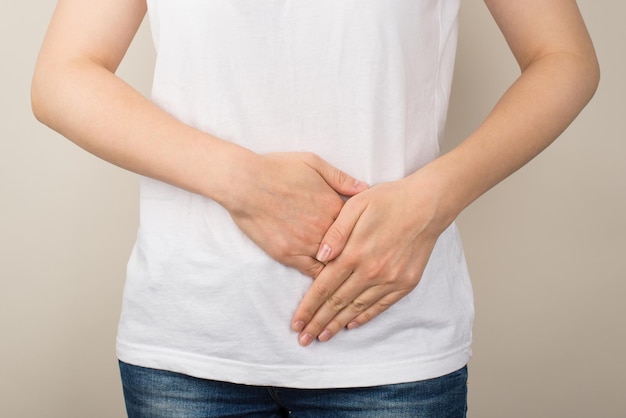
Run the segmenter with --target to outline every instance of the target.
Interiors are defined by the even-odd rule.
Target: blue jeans
[[[196,418],[233,417],[268,418],[273,417],[316,418],[392,418],[396,417],[461,418],[466,416],[467,402],[467,367],[445,376],[418,382],[360,388],[334,389],[302,389],[250,386],[200,379],[181,374],[135,366],[120,362],[120,367],[128,418]]]

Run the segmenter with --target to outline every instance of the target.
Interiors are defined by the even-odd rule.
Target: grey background
[[[615,0],[579,2],[597,48],[603,71],[601,86],[592,103],[556,143],[534,161],[472,205],[459,219],[476,293],[475,354],[470,366],[470,418],[581,417],[626,417],[626,218],[625,120],[626,30],[623,23],[626,3]],[[0,417],[100,418],[125,416],[115,357],[114,342],[126,264],[137,226],[137,177],[91,156],[35,121],[30,112],[29,87],[34,61],[54,6],[53,0],[26,0],[0,3],[1,92],[0,97]],[[482,2],[466,0],[462,7],[460,44],[447,137],[449,148],[472,132],[517,73],[514,61]],[[154,53],[144,25],[118,74],[147,95]]]

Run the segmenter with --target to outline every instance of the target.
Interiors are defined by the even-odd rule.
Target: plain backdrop
[[[625,2],[618,0],[584,0],[579,3],[597,48],[603,72],[601,85],[592,103],[551,148],[467,209],[459,220],[475,288],[477,312],[475,326],[474,357],[470,364],[470,418],[526,418],[530,417],[607,418],[626,417],[626,143],[626,55]],[[50,0],[3,1],[0,5],[0,138],[0,417],[100,418],[125,416],[114,347],[125,268],[137,227],[138,177],[95,158],[37,122],[31,114],[29,98],[30,81],[37,52],[56,2]],[[519,70],[482,2],[465,0],[462,7],[460,40],[446,146],[452,147],[475,128]],[[143,93],[149,94],[154,53],[145,24],[118,73]]]

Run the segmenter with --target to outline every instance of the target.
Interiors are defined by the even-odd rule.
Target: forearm
[[[38,119],[93,154],[116,165],[137,173],[161,180],[193,192],[205,195],[223,203],[232,191],[231,185],[244,175],[243,168],[256,156],[248,150],[214,137],[182,123],[169,115],[124,82],[103,66],[86,58],[54,61],[44,56],[36,69],[32,90],[33,111]]]
[[[383,312],[407,294],[418,284],[438,237],[462,210],[478,197],[526,163],[552,142],[574,118],[591,97],[595,89],[598,77],[594,58],[571,56],[547,56],[533,61],[495,107],[483,124],[457,148],[427,165],[401,181],[381,184],[349,200],[323,239],[321,247],[326,248],[324,261],[332,260],[316,279],[294,314],[291,326],[299,335],[300,345],[307,346],[316,338],[325,343],[345,327],[352,329],[368,322]]]
[[[86,58],[58,60],[56,65],[45,55],[37,69],[33,84],[33,109],[39,119],[88,151],[116,165],[214,199],[228,211],[236,225],[267,254],[282,263],[312,277],[316,277],[325,265],[314,259],[319,241],[343,206],[341,195],[352,196],[368,187],[311,153],[286,153],[259,155],[237,145],[221,140],[182,123],[165,112],[115,76],[109,68]]]
[[[414,174],[413,179],[417,184],[426,180],[434,182],[439,192],[441,221],[443,226],[449,224],[462,210],[487,191],[528,162],[554,141],[573,120],[593,95],[597,86],[599,76],[595,57],[569,54],[551,54],[535,60],[523,70],[522,74],[501,99],[479,128],[457,147]]]

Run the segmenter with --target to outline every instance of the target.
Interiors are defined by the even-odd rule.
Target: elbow
[[[63,91],[66,77],[62,76],[63,72],[49,66],[45,66],[37,65],[31,82],[30,91],[31,111],[36,119],[40,122],[56,130],[55,121],[59,116],[59,112],[63,110],[66,105]]]
[[[519,63],[522,74],[535,70],[544,71],[544,74],[552,79],[551,85],[563,87],[563,92],[568,96],[571,104],[578,104],[583,106],[590,101],[595,94],[599,86],[601,75],[600,66],[593,46],[589,44],[586,48],[582,47],[538,53],[531,59]]]
[[[38,121],[47,124],[48,114],[46,96],[46,84],[41,75],[39,70],[36,70],[31,83],[30,95],[31,105],[31,109],[34,116]]]
[[[576,56],[571,62],[571,72],[572,76],[570,80],[570,93],[567,95],[572,105],[576,105],[579,112],[591,101],[599,86],[601,76],[600,71],[600,67],[597,59],[594,53],[586,56]]]
[[[589,68],[587,71],[587,78],[589,93],[589,101],[594,96],[599,86],[601,78],[601,71],[598,59],[594,53],[593,57],[588,60],[588,64]]]
[[[39,86],[38,87],[33,79],[31,86],[30,94],[31,104],[31,109],[34,116],[38,121],[43,122],[44,120],[44,112],[42,102],[41,94]]]
[[[566,95],[569,99],[571,104],[580,106],[579,112],[593,98],[599,86],[601,76],[600,71],[600,67],[595,53],[592,51],[584,54],[576,54],[572,53],[560,54],[556,57],[560,63],[556,68],[559,71],[557,76],[564,80],[569,91]]]
[[[599,86],[601,77],[601,71],[600,66],[594,47],[590,44],[586,50],[577,54],[573,54],[578,71],[579,86],[587,102],[590,101],[595,94]]]

